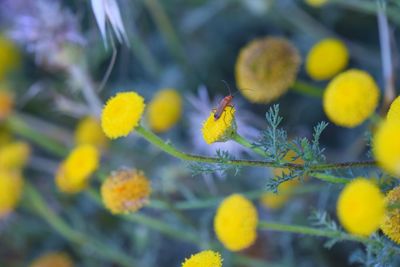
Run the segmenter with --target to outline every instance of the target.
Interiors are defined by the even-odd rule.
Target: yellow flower
[[[387,116],[387,120],[390,121],[394,122],[398,124],[400,124],[400,96],[398,96],[392,103],[388,112]]]
[[[369,180],[360,177],[347,184],[340,194],[337,204],[337,214],[341,223],[347,231],[353,234],[364,236],[369,236],[378,229],[384,217],[385,211],[385,205],[384,196],[376,185]]]
[[[306,61],[306,70],[309,76],[315,80],[326,80],[331,78],[338,73],[343,70],[347,66],[349,59],[349,54],[346,46],[341,40],[332,38],[324,39],[313,46],[309,52]]]
[[[19,169],[25,166],[29,158],[31,150],[29,144],[25,142],[19,141],[18,142],[14,142],[7,144],[4,145],[0,147],[0,168],[5,169]]]
[[[182,265],[182,267],[222,267],[222,259],[220,254],[211,250],[207,250],[200,252],[191,256],[190,258],[185,260],[185,261]]]
[[[228,249],[232,251],[238,251],[246,248],[250,246],[255,242],[257,235],[257,231],[258,216],[256,208],[250,201],[240,194],[234,194],[222,200],[224,201],[219,206],[216,214],[214,218],[214,229],[218,239]]]
[[[267,37],[260,39],[254,40],[242,48],[238,57],[235,68],[235,72],[237,85],[242,94],[250,101],[257,103],[269,103],[284,94],[296,79],[301,60],[297,49],[286,39],[274,37]]]
[[[232,135],[236,132],[236,123],[234,117],[235,111],[234,107],[228,106],[224,109],[219,119],[215,120],[214,115],[216,111],[212,111],[207,119],[203,124],[202,132],[205,143],[210,144],[216,142],[224,142],[230,139]]]
[[[14,43],[3,35],[0,35],[0,81],[4,80],[5,77],[12,71],[16,70],[20,65],[20,54],[18,49]]]
[[[149,196],[151,192],[151,186],[149,181],[143,172],[134,170],[120,170],[115,172],[103,182],[101,189],[101,193],[104,205],[108,209],[114,214],[134,212],[143,207],[148,201]]]
[[[374,156],[379,166],[384,170],[392,175],[396,176],[400,178],[400,123],[394,122],[396,120],[388,120],[388,121],[381,123],[373,138],[373,150]]]
[[[8,170],[0,169],[0,218],[4,217],[14,210],[18,203],[21,197],[23,186],[23,180],[19,171],[13,170]]]
[[[58,170],[56,174],[56,184],[60,191],[67,193],[77,193],[85,188],[90,177],[96,170],[99,164],[99,154],[97,150],[94,146],[90,145],[81,145],[76,147],[60,165]]]
[[[88,116],[81,120],[76,128],[75,133],[75,141],[77,145],[85,144],[89,144],[101,149],[105,148],[107,145],[107,139],[103,132],[99,121],[94,117]]]
[[[14,106],[14,95],[9,91],[5,89],[0,89],[0,121],[5,119],[12,113]]]
[[[30,267],[73,267],[74,265],[72,260],[67,254],[60,252],[50,252],[43,255],[42,255],[36,259],[31,263]]]
[[[398,244],[400,244],[400,209],[396,208],[386,212],[383,222],[382,222],[380,227],[384,234],[392,240]],[[397,186],[397,187],[388,192],[385,198],[385,201],[387,205],[398,204],[400,203],[400,186]]]
[[[327,0],[305,0],[306,3],[311,6],[315,7],[319,7],[324,5],[329,1]]]
[[[300,183],[299,178],[294,178],[294,179],[284,182],[279,185],[277,189],[277,193],[269,192],[263,194],[260,200],[263,205],[268,208],[275,209],[279,209],[291,198],[293,190],[296,186]],[[285,162],[289,162],[297,164],[303,164],[305,161],[300,158],[292,159],[296,157],[296,153],[292,150],[289,150],[284,158]],[[273,172],[274,174],[274,178],[279,177],[290,172],[290,169],[280,168],[274,168]]]
[[[329,119],[337,125],[350,128],[357,126],[364,122],[375,110],[378,104],[380,92],[374,80],[367,72],[354,69],[342,73],[335,77],[329,84],[324,94],[323,101],[323,105],[325,112]]]
[[[156,132],[164,132],[168,130],[172,127],[178,122],[181,117],[182,111],[182,102],[180,94],[174,89],[168,89],[164,89],[158,92],[148,106],[147,115],[148,122],[151,129]]]
[[[103,109],[101,119],[101,124],[104,132],[109,138],[114,139],[120,137],[126,136],[138,125],[143,113],[145,105],[143,97],[135,92],[123,92],[117,94],[113,97],[109,99]]]

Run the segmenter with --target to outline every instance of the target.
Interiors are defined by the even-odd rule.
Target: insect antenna
[[[231,90],[229,85],[225,80],[221,80],[226,86],[228,89],[230,95],[232,95]]]

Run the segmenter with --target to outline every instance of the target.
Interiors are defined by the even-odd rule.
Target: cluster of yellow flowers
[[[20,65],[21,61],[21,56],[19,51],[15,44],[9,39],[3,35],[1,33],[0,35],[0,83],[4,81],[9,74],[16,70],[17,70]]]
[[[148,202],[148,198],[151,192],[151,188],[150,183],[146,176],[141,171],[131,170],[120,170],[115,172],[103,182],[101,189],[101,193],[104,205],[114,214],[119,214],[124,213],[135,212]]]
[[[377,130],[373,138],[373,150],[375,158],[381,168],[390,174],[399,178],[400,176],[400,111],[400,96],[395,99],[391,105],[386,119],[379,125]]]
[[[215,252],[210,250],[206,250],[191,256],[190,258],[185,260],[182,264],[182,267],[222,267],[222,260],[221,255],[217,252]]]
[[[202,131],[203,137],[206,143],[209,144],[217,142],[223,142],[229,140],[236,131],[236,124],[234,116],[236,110],[231,106],[227,106],[223,111],[220,118],[215,119],[215,110],[211,112],[209,116],[203,124]]]
[[[218,208],[217,212],[214,218],[214,229],[217,237],[226,248],[232,251],[238,251],[247,248],[253,244],[257,237],[258,212],[252,202],[240,194],[234,194],[226,198],[225,198]]]
[[[87,144],[83,144],[78,146],[72,150],[68,156],[63,161],[60,165],[57,171],[55,179],[56,184],[59,190],[63,192],[72,194],[77,193],[85,189],[91,176],[97,169],[99,165],[100,156],[98,150],[92,145]]]
[[[380,228],[386,236],[398,244],[400,244],[400,212],[397,207],[391,208],[390,205],[398,205],[400,198],[400,186],[396,187],[388,192],[385,197],[381,192],[378,186],[373,181],[360,177],[353,180],[344,188],[339,197],[337,204],[337,214],[341,223],[347,231],[353,234],[361,236],[369,236]]]
[[[0,133],[0,219],[11,213],[16,207],[21,197],[23,190],[23,184],[24,184],[22,171],[29,159],[31,149],[27,142],[14,140],[6,125],[1,124]],[[11,114],[14,103],[13,97],[6,91],[0,91],[0,121],[7,119],[10,114]]]
[[[102,128],[107,137],[113,139],[126,136],[134,130],[138,126],[144,112],[145,108],[144,98],[135,92],[127,92],[117,93],[114,97],[110,98],[104,107],[101,117],[101,122]],[[175,125],[180,119],[182,112],[182,107],[181,98],[178,92],[173,89],[164,89],[159,92],[150,103],[147,112],[148,123],[153,130],[157,132],[165,132]]]

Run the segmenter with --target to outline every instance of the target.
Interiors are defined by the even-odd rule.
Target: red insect
[[[222,80],[225,84],[227,87],[229,91],[229,95],[225,96],[220,102],[218,106],[215,111],[214,116],[214,120],[217,121],[221,116],[227,106],[233,107],[232,100],[233,100],[233,96],[231,93],[230,88],[226,81]]]

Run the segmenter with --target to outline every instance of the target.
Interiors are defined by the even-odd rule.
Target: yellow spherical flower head
[[[84,144],[89,144],[101,149],[105,148],[107,145],[107,139],[102,130],[99,120],[91,116],[89,116],[82,119],[78,124],[75,130],[75,143],[79,145]]]
[[[167,131],[177,123],[181,117],[182,111],[182,102],[180,94],[174,89],[168,89],[164,89],[158,92],[150,103],[147,110],[147,120],[151,129],[154,131],[159,133]]]
[[[364,236],[369,236],[378,229],[384,217],[385,211],[385,205],[384,196],[376,185],[372,182],[364,178],[357,178],[347,184],[340,194],[337,204],[337,214],[341,223],[347,231],[353,234]]]
[[[306,70],[309,76],[315,80],[326,80],[331,78],[338,73],[343,70],[347,66],[349,59],[349,54],[346,46],[341,40],[332,38],[327,38],[319,42],[312,47],[307,56],[306,63]]]
[[[50,252],[43,255],[42,255],[33,261],[30,265],[30,267],[73,267],[74,265],[72,260],[67,254],[60,252]]]
[[[203,124],[202,131],[203,138],[207,144],[211,144],[215,142],[224,142],[230,139],[233,134],[236,133],[237,125],[236,127],[236,122],[234,117],[235,111],[234,107],[228,105],[224,110],[219,118],[215,119],[215,114],[216,110],[212,111],[207,119]]]
[[[268,192],[262,195],[261,199],[261,204],[268,208],[275,209],[279,209],[291,198],[293,190],[300,182],[298,177],[291,180],[280,183],[277,189],[277,193],[272,192]],[[296,158],[296,154],[293,150],[289,150],[283,159],[287,162],[298,164],[303,164],[304,160],[300,158]],[[274,179],[283,175],[289,174],[290,170],[286,168],[274,168],[273,172],[274,174]]]
[[[342,73],[335,77],[329,84],[324,93],[323,100],[323,104],[324,110],[328,118],[334,123],[339,126],[351,128],[359,125],[365,121],[375,110],[378,104],[380,92],[374,80],[367,72],[354,69]]]
[[[182,262],[182,267],[222,267],[222,259],[220,254],[211,250],[206,250],[193,255],[188,259],[187,258],[183,264]]]
[[[392,103],[388,112],[387,116],[387,120],[395,123],[400,124],[400,96],[398,96]]]
[[[378,164],[381,168],[387,172],[392,175],[400,178],[400,123],[395,122],[388,120],[380,124],[373,138],[373,153],[376,160]]]
[[[397,207],[393,209],[387,211],[383,220],[380,226],[381,229],[385,235],[398,244],[400,244],[400,211]],[[398,186],[387,193],[386,198],[385,196],[385,201],[388,206],[400,203],[400,186]]]
[[[234,194],[222,200],[224,201],[219,206],[216,214],[214,218],[214,229],[217,237],[222,244],[228,249],[232,251],[238,251],[249,247],[255,242],[257,235],[258,214],[256,208],[250,201],[240,194]]]
[[[31,149],[28,143],[20,141],[16,141],[18,142],[14,142],[7,144],[6,144],[0,147],[0,168],[5,169],[18,169],[23,168],[26,164],[28,160],[30,155]]]
[[[98,150],[94,146],[90,145],[81,145],[76,147],[60,165],[58,170],[56,174],[56,184],[60,191],[67,193],[77,193],[81,191],[85,188],[90,177],[96,170],[98,168],[100,156]]]
[[[2,35],[0,35],[0,81],[1,81],[12,71],[16,70],[20,65],[21,58],[20,55],[19,51],[15,44],[9,39]]]
[[[5,119],[12,113],[14,106],[14,95],[9,91],[0,87],[0,121]]]
[[[272,37],[267,37],[260,39],[254,40],[241,49],[235,67],[235,72],[237,85],[242,94],[251,102],[260,103],[269,103],[284,94],[296,79],[301,61],[298,51],[288,40],[282,38]]]
[[[23,186],[23,180],[20,172],[13,170],[8,170],[0,169],[0,218],[7,216],[11,212],[15,209],[21,197]]]
[[[305,0],[306,3],[311,6],[316,7],[320,7],[324,5],[329,1],[327,0]]]
[[[127,136],[138,125],[143,113],[145,105],[143,97],[135,92],[123,92],[117,94],[113,97],[109,99],[103,109],[101,119],[101,123],[103,130],[107,137],[114,139],[120,137]]]
[[[101,194],[104,205],[108,209],[114,214],[134,212],[143,207],[148,201],[149,196],[151,192],[151,187],[150,182],[145,175],[141,171],[131,170],[120,170],[115,172],[103,182],[101,189]]]

